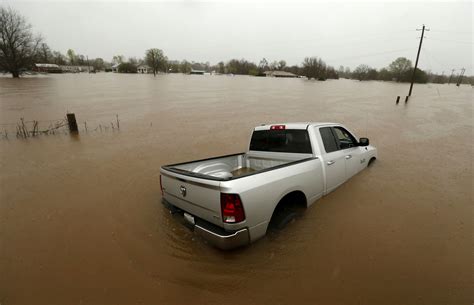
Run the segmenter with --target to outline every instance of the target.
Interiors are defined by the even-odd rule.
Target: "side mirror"
[[[359,141],[359,146],[368,146],[369,144],[369,139],[367,138],[360,138]]]

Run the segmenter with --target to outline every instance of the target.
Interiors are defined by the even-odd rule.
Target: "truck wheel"
[[[280,230],[297,218],[302,214],[306,207],[306,197],[302,192],[296,191],[288,194],[280,200],[274,211],[270,221],[269,228],[275,230]]]
[[[279,230],[281,230],[288,224],[294,220],[298,217],[298,213],[296,212],[290,212],[280,215],[278,215],[274,221],[274,227]]]

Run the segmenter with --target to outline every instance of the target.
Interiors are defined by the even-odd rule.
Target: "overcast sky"
[[[46,1],[0,0],[1,4],[15,8],[29,20],[35,31],[42,34],[51,48],[64,53],[70,48],[91,58],[101,57],[108,61],[115,55],[142,58],[146,49],[157,47],[162,49],[169,59],[186,60],[215,63],[235,58],[244,58],[258,63],[264,56],[268,61],[284,59],[288,65],[300,64],[306,56],[318,56],[336,68],[342,65],[353,68],[360,64],[366,64],[378,68],[384,67],[397,57],[403,56],[415,61],[420,33],[416,31],[424,22],[431,31],[426,32],[420,59],[420,68],[440,73],[450,74],[451,69],[467,68],[466,74],[472,75],[473,49],[473,6],[471,1],[459,2],[454,1],[442,2],[347,1],[307,2],[283,1],[221,1],[217,2],[185,1],[158,2],[104,1]]]

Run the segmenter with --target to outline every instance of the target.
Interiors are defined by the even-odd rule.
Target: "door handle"
[[[329,162],[328,160],[327,165],[331,165],[335,163],[335,161],[333,160],[330,161]]]
[[[345,159],[351,159],[352,157],[352,155],[349,155],[345,156]]]

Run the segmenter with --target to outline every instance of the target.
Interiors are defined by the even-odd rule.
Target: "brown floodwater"
[[[16,138],[13,132],[0,140],[0,305],[32,304],[301,304],[471,304],[473,300],[473,90],[471,86],[415,85],[413,98],[405,105],[403,99],[408,89],[408,84],[338,80],[319,82],[297,79],[278,79],[237,76],[127,75],[98,74],[40,76],[21,79],[0,78],[0,131],[13,127],[20,118],[40,121],[41,127],[61,118],[69,111],[76,114],[82,132],[74,138],[63,132],[25,140]],[[235,251],[225,252],[212,248],[197,238],[164,209],[160,201],[159,170],[161,165],[245,151],[252,127],[263,123],[293,121],[332,121],[344,123],[359,136],[366,136],[378,147],[379,158],[372,167],[362,172],[308,209],[303,216],[280,233],[272,234],[249,246]],[[117,113],[120,120],[120,130],[110,128]],[[395,105],[396,95],[402,95],[401,104]]]

